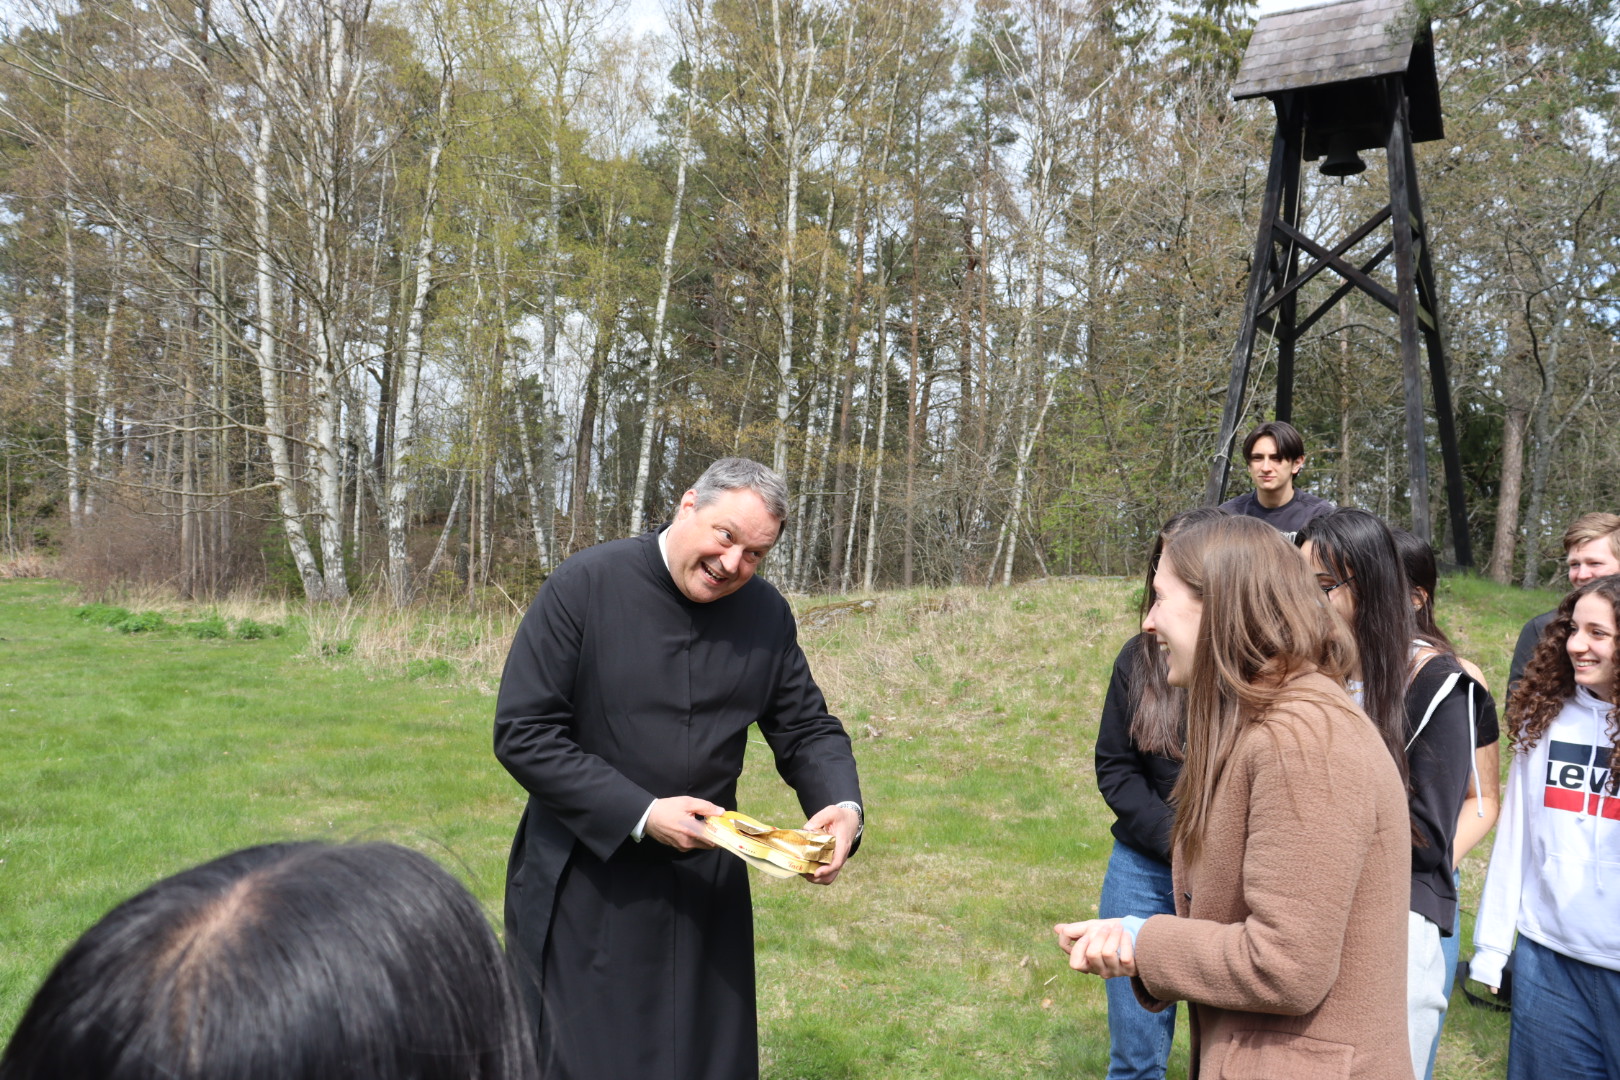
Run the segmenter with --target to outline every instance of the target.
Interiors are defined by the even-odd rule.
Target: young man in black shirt
[[[1270,421],[1261,424],[1249,433],[1243,441],[1243,456],[1254,484],[1254,490],[1223,503],[1222,508],[1234,513],[1257,518],[1273,526],[1291,542],[1295,542],[1298,532],[1311,520],[1335,509],[1335,504],[1294,487],[1294,481],[1304,465],[1305,453],[1301,435],[1291,424],[1281,421]]]

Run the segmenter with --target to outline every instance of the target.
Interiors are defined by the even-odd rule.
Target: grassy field
[[[1091,743],[1112,657],[1133,628],[1131,581],[1038,582],[1004,591],[959,590],[882,594],[868,604],[801,601],[802,639],[827,696],[855,739],[869,811],[866,846],[838,884],[828,889],[754,876],[764,1073],[775,1080],[1101,1076],[1107,1062],[1102,983],[1066,971],[1049,925],[1093,912],[1110,845],[1110,816],[1095,789]],[[405,620],[267,609],[166,611],[167,628],[137,632],[102,608],[83,612],[66,586],[43,581],[0,582],[0,1040],[4,1038],[55,956],[110,905],[158,877],[238,846],[286,838],[389,839],[428,852],[453,869],[498,917],[504,858],[523,797],[489,753],[493,681],[513,619],[436,617]],[[1519,626],[1555,598],[1456,578],[1443,588],[1441,618],[1499,688]],[[1454,1079],[1502,1075],[1506,1026],[1499,1017],[1469,1008],[1457,995],[1436,1075]],[[793,797],[779,784],[761,743],[744,776],[742,808],[772,822],[798,825]],[[1488,855],[1484,846],[1464,864],[1464,907],[1472,912]],[[1180,1032],[1171,1076],[1186,1075],[1185,1031]],[[264,636],[236,637],[249,616]]]

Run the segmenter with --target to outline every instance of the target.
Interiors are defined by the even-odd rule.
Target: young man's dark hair
[[[1242,442],[1244,463],[1254,483],[1254,490],[1223,503],[1222,508],[1239,515],[1254,517],[1273,526],[1292,542],[1296,542],[1300,530],[1312,520],[1335,509],[1334,503],[1295,488],[1294,481],[1304,464],[1305,453],[1303,439],[1297,429],[1285,421],[1266,421],[1251,430]]]
[[[517,985],[483,909],[453,877],[424,855],[390,844],[283,843],[238,851],[164,879],[115,907],[68,949],[41,986],[0,1059],[2,1080],[327,1080],[332,1077],[427,1080],[537,1080],[538,1065]]]
[[[1274,440],[1277,454],[1285,460],[1297,462],[1302,461],[1305,455],[1303,439],[1298,430],[1285,421],[1268,421],[1259,425],[1246,436],[1243,442],[1243,454],[1246,462],[1253,452],[1255,443],[1262,437],[1270,437]]]

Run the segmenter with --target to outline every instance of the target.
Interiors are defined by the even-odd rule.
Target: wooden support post
[[[1449,361],[1442,307],[1431,260],[1432,242],[1424,215],[1412,146],[1409,141],[1404,152],[1410,187],[1414,228],[1421,241],[1418,250],[1416,282],[1418,303],[1431,317],[1424,327],[1424,339],[1429,362],[1431,389],[1445,472],[1452,551],[1458,566],[1471,569],[1474,565],[1454,408],[1449,383]]]
[[[1252,258],[1250,279],[1237,342],[1232,355],[1231,372],[1216,449],[1206,487],[1205,504],[1216,505],[1222,501],[1230,472],[1231,454],[1242,407],[1257,326],[1257,312],[1274,279],[1281,280],[1280,271],[1274,270],[1275,222],[1283,205],[1284,181],[1288,162],[1292,159],[1297,179],[1301,151],[1300,138],[1302,119],[1298,105],[1289,98],[1276,102],[1278,116],[1259,228]]]
[[[1291,423],[1294,379],[1297,308],[1297,290],[1286,290],[1278,307],[1274,323],[1278,355],[1275,419]],[[1282,222],[1297,228],[1300,222],[1302,185],[1301,179],[1302,153],[1297,151],[1284,160]],[[1276,281],[1267,291],[1283,288],[1298,275],[1299,246],[1291,242],[1286,245],[1286,254],[1279,267]]]
[[[1406,97],[1397,82],[1390,93],[1390,123],[1387,150],[1390,205],[1397,279],[1397,295],[1410,500],[1411,532],[1427,543],[1432,543],[1425,431],[1422,369],[1419,356],[1419,324],[1410,196],[1411,189],[1407,149],[1409,141]]]

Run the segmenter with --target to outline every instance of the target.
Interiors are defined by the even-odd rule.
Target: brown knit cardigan
[[[1411,1080],[1414,1074],[1407,1035],[1405,979],[1411,843],[1408,803],[1396,766],[1369,720],[1331,679],[1310,673],[1292,684],[1311,698],[1293,700],[1244,730],[1215,789],[1202,850],[1190,864],[1177,851],[1173,860],[1177,914],[1153,916],[1141,927],[1136,940],[1137,995],[1152,1010],[1179,999],[1191,1002],[1194,1076],[1232,1080]]]

